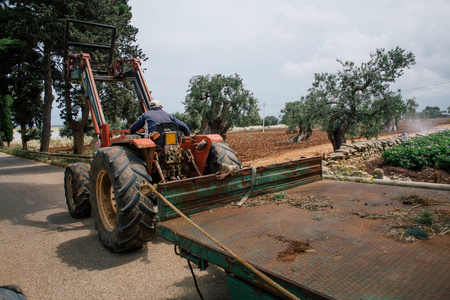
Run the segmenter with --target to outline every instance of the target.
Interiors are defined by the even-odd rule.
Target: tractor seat
[[[160,136],[156,139],[152,139],[158,147],[163,148],[167,144],[175,144],[178,142],[178,138],[181,136],[181,132],[179,131],[178,126],[175,122],[163,122],[157,124],[154,132],[158,132]]]
[[[137,134],[125,134],[125,139],[140,139],[143,137]]]

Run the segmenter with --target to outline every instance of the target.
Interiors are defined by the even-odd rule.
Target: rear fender
[[[217,134],[212,134],[208,135],[197,135],[193,137],[185,137],[181,144],[181,148],[185,150],[191,150],[196,164],[201,174],[203,174],[205,169],[206,163],[212,143],[217,142],[223,142],[223,138]],[[200,150],[196,148],[198,144],[203,141],[204,139],[207,143],[205,147]]]

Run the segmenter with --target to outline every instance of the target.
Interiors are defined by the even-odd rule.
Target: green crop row
[[[385,164],[409,169],[419,171],[428,167],[445,170],[445,171],[450,172],[450,130],[447,130],[426,136],[413,139],[393,147],[383,152],[382,157]]]

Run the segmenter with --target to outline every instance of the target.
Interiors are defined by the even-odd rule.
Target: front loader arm
[[[95,81],[106,82],[131,81],[135,90],[143,112],[149,111],[152,99],[151,94],[144,78],[140,60],[135,58],[116,59],[113,64],[112,56],[114,52],[114,45],[116,34],[116,28],[113,26],[71,19],[66,19],[66,25],[64,55],[64,80],[81,80],[84,87],[94,125],[94,129],[102,147],[111,145],[111,133],[109,127],[105,120],[95,83]],[[95,44],[88,44],[77,41],[70,41],[70,30],[71,26],[87,26],[99,28],[110,32],[106,36],[110,37],[109,41],[98,42]],[[91,65],[91,58],[89,54],[85,53],[69,54],[69,47],[76,48],[86,48],[108,52],[108,61],[107,65]],[[124,72],[124,63],[129,63],[132,67],[130,71]]]
[[[121,59],[117,58],[116,61],[112,67],[114,76],[115,78],[124,80],[131,81],[134,87],[136,93],[141,105],[143,112],[149,111],[150,107],[150,103],[152,100],[151,94],[144,78],[140,60],[136,58],[131,58]],[[132,63],[132,70],[129,71],[123,74],[123,67],[124,63]]]
[[[110,146],[109,126],[105,120],[96,86],[95,81],[90,62],[90,55],[85,53],[80,53],[78,54],[68,54],[68,70],[70,78],[77,78],[81,79],[84,88],[85,94],[89,107],[94,127],[95,134],[100,142],[100,146]],[[76,60],[81,60],[80,68],[74,68]]]

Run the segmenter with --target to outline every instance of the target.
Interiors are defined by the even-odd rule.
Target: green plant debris
[[[286,193],[284,192],[279,192],[281,193],[277,193],[273,194],[273,197],[278,200],[281,200],[285,198],[286,197]]]
[[[289,204],[296,207],[303,209],[311,210],[314,211],[318,210],[322,210],[326,208],[333,208],[333,203],[329,197],[321,195],[317,195],[311,196],[299,195],[301,196],[294,197],[289,200]]]
[[[398,197],[398,200],[403,201],[401,202],[405,205],[421,205],[428,206],[432,205],[434,201],[433,200],[426,197],[420,196],[416,194],[411,194],[407,196],[402,196]]]
[[[425,210],[421,213],[420,213],[417,219],[417,223],[419,224],[428,225],[433,225],[433,222],[436,221],[437,217],[432,211],[428,210]]]
[[[315,196],[300,194],[292,194],[281,192],[282,193],[271,194],[258,196],[250,199],[245,203],[245,206],[252,206],[268,204],[274,203],[277,204],[288,204],[299,208],[308,210],[313,211],[322,210],[328,208],[333,208],[333,203],[329,197],[320,195],[313,195]]]
[[[406,230],[406,234],[413,237],[420,239],[425,239],[429,238],[429,234],[426,231],[419,227],[415,227],[413,228],[407,228]]]
[[[416,242],[422,239],[431,238],[436,235],[444,235],[450,233],[450,211],[441,209],[435,210],[423,209],[425,210],[411,210],[404,212],[393,210],[385,212],[370,213],[362,210],[357,212],[350,212],[354,214],[366,219],[378,220],[384,220],[384,225],[387,231],[387,236],[397,241],[409,243]]]

